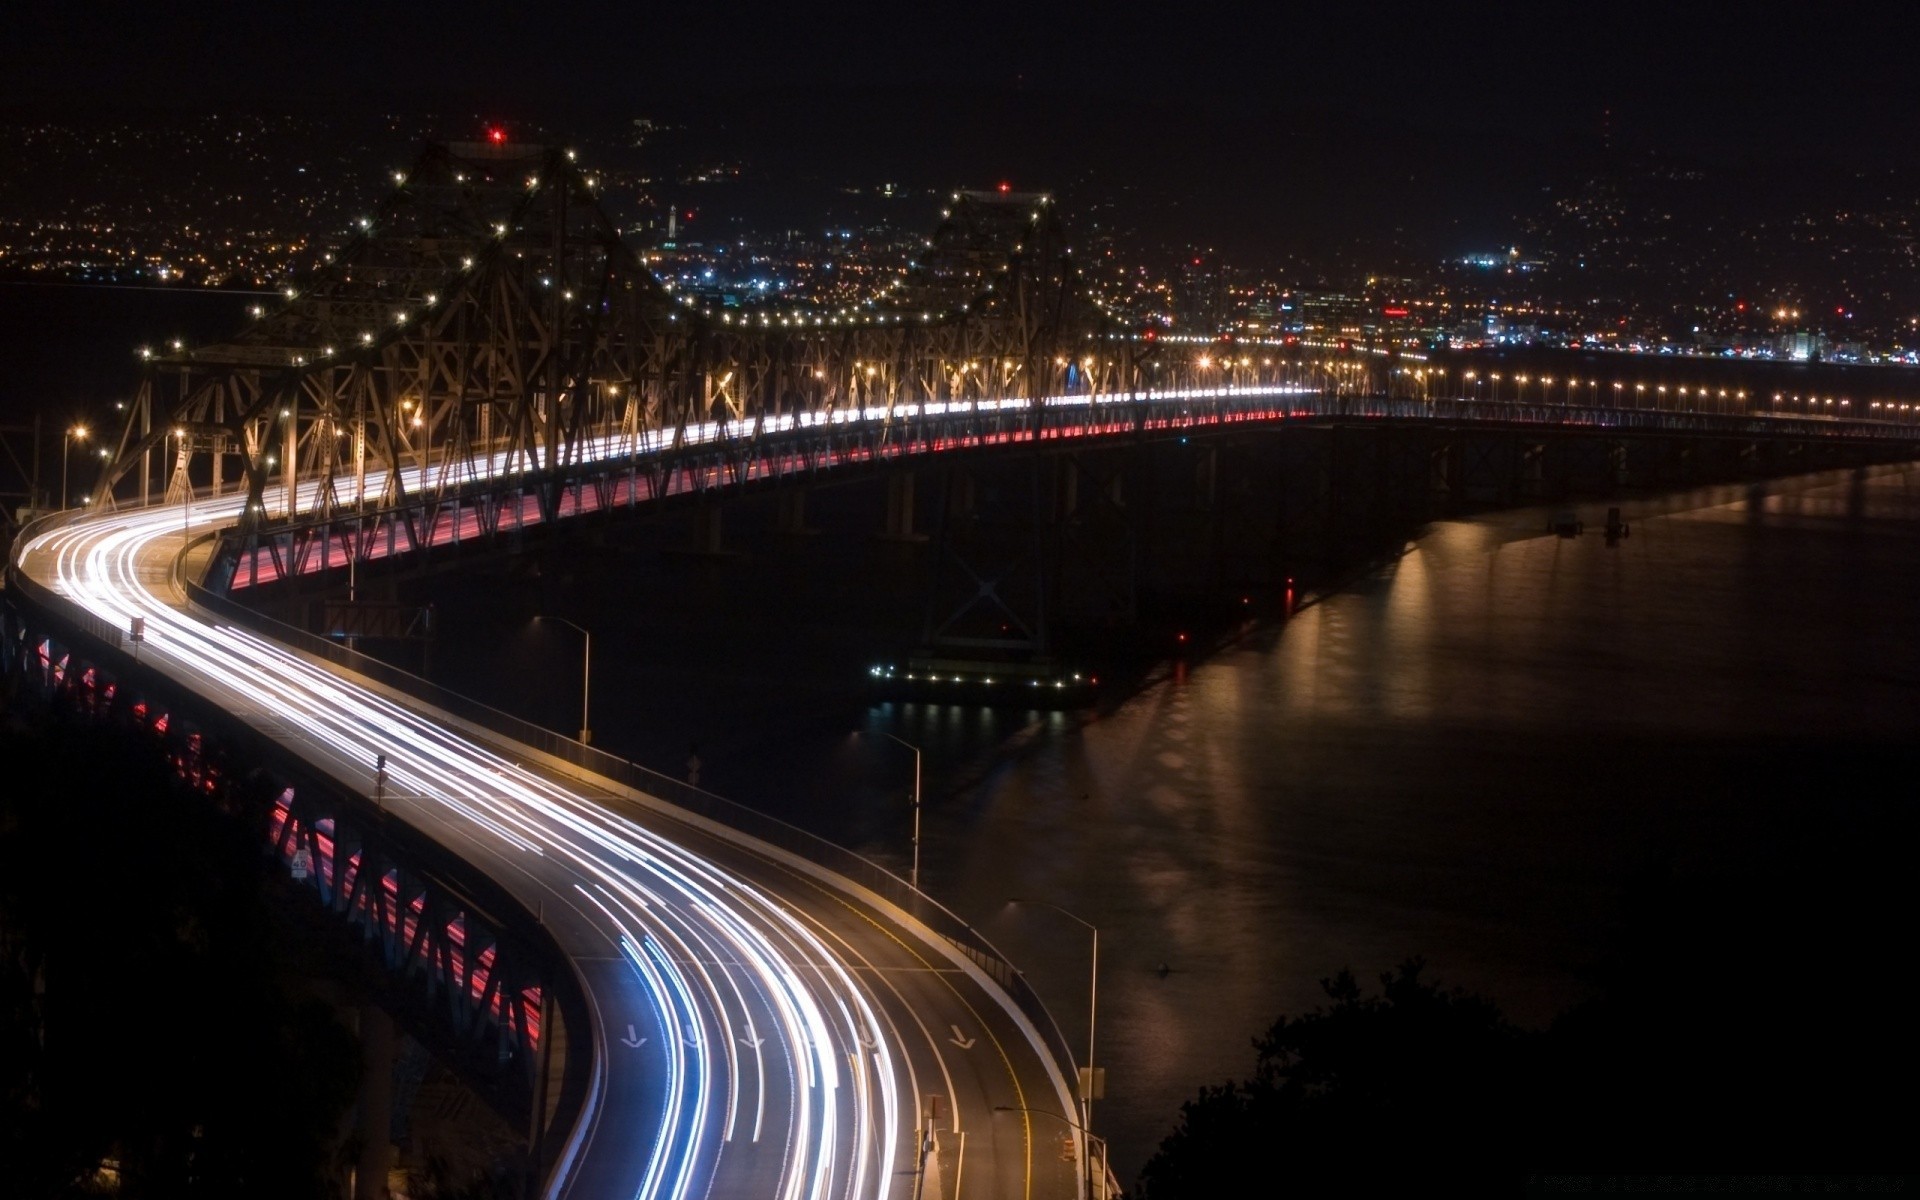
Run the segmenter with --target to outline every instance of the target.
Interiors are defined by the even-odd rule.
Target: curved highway
[[[954,948],[878,898],[792,855],[598,778],[532,763],[535,758],[238,627],[191,610],[172,582],[173,562],[191,537],[237,520],[238,496],[190,504],[90,514],[30,539],[17,550],[18,569],[50,591],[119,628],[147,619],[140,659],[287,746],[319,773],[363,794],[371,791],[374,756],[388,758],[387,808],[511,890],[545,925],[572,962],[591,1009],[594,1070],[583,1115],[559,1154],[545,1192],[553,1197],[986,1198],[1059,1198],[1081,1193],[1081,1171],[1059,1153],[1059,1132],[1030,1113],[1073,1113],[1070,1086],[1010,997]]]
[[[145,617],[141,660],[280,743],[327,779],[369,794],[376,755],[388,761],[387,808],[511,891],[540,918],[571,962],[590,1008],[593,1073],[581,1119],[566,1136],[544,1194],[556,1197],[766,1197],[778,1200],[1059,1200],[1082,1193],[1081,1167],[1060,1151],[1061,1123],[1076,1107],[1064,1072],[1010,997],[956,948],[882,899],[804,859],[606,780],[564,766],[190,607],[172,578],[175,561],[196,536],[237,522],[245,499],[234,495],[178,505],[89,513],[32,535],[16,548],[16,568],[42,588],[120,630]],[[1044,407],[1084,408],[1088,415],[1061,435],[1111,431],[1102,414],[1140,401],[1166,407],[1156,426],[1346,413],[1343,400],[1315,402],[1285,385],[1044,399]],[[616,460],[773,432],[1029,406],[1029,401],[980,401],[691,426],[666,434],[592,440],[578,451],[583,461]],[[514,475],[528,464],[496,454],[461,464],[466,481]],[[1436,417],[1427,403],[1374,401],[1356,416]],[[1540,421],[1626,421],[1633,413],[1573,409],[1531,414]],[[1187,401],[1225,400],[1239,410],[1186,414]],[[370,471],[363,495],[385,495],[384,478]],[[418,468],[399,480],[409,494],[425,483]],[[285,496],[268,491],[267,510],[285,511]]]

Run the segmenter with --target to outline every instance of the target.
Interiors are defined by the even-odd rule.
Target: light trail
[[[846,925],[837,900],[816,913],[755,883],[768,864],[736,846],[730,868],[609,807],[608,798],[526,767],[494,748],[243,628],[205,621],[168,596],[176,547],[241,518],[244,498],[235,494],[173,506],[95,513],[33,537],[18,553],[53,590],[116,628],[146,618],[142,657],[241,718],[292,732],[292,748],[331,779],[364,790],[375,754],[387,756],[387,807],[525,898],[547,900],[547,926],[576,964],[620,963],[618,978],[586,978],[595,1052],[584,1113],[562,1149],[546,1195],[688,1200],[709,1195],[763,1195],[784,1200],[907,1200],[920,1163],[903,1170],[903,1147],[923,1136],[917,1079],[930,1072],[951,1099],[951,1128],[1032,1086],[1070,1107],[1067,1080],[1034,1028],[976,968],[978,995],[940,978],[914,989],[875,961],[904,952],[921,972],[938,959],[963,976],[973,964],[935,940],[916,951],[890,932],[863,950],[865,917]],[[967,413],[994,414],[1033,408],[1033,401],[1011,399],[858,407],[587,439],[557,464],[572,469],[816,428],[825,432]],[[1212,422],[1311,416],[1290,398],[1317,393],[1297,385],[1266,385],[1043,397],[1040,407],[1086,411],[1046,436],[1075,437],[1130,429],[1126,406],[1149,401],[1140,427],[1173,431]],[[955,1072],[947,1045],[970,1049],[953,1018],[983,1023],[998,1006],[1013,1037],[981,1027],[1006,1074],[997,1085],[974,1070]],[[440,466],[364,472],[357,499],[423,492]],[[505,479],[535,468],[524,451],[486,454],[453,466],[462,483]],[[999,1186],[1033,1189],[1033,1144],[1023,1139]],[[1017,440],[1001,430],[974,438],[924,438],[916,454]],[[581,492],[567,494],[558,515],[590,511],[600,500]],[[1232,404],[1202,421],[1177,408],[1197,400]],[[1054,1174],[1055,1194],[1072,1195],[1081,1175],[1069,1167]],[[871,448],[830,451],[831,464],[871,461]],[[319,485],[303,485],[293,507],[312,511]],[[286,511],[284,491],[268,488],[262,506]],[[350,551],[341,540],[324,557],[343,566]],[[541,520],[537,505],[520,509],[522,524]]]
[[[894,1194],[903,1122],[891,1047],[861,1045],[861,1031],[875,1026],[866,987],[779,900],[634,822],[376,693],[344,680],[245,630],[199,622],[153,592],[156,556],[181,539],[182,521],[177,510],[141,510],[90,518],[35,539],[25,552],[52,557],[52,587],[95,615],[124,627],[136,614],[148,619],[143,659],[198,684],[233,710],[267,713],[301,734],[307,754],[344,781],[365,776],[375,753],[388,755],[390,809],[429,829],[457,822],[470,838],[491,839],[496,854],[548,861],[569,876],[606,942],[627,962],[653,1016],[649,1036],[662,1099],[660,1124],[641,1140],[646,1148],[633,1196],[680,1200],[707,1194],[721,1173],[738,1103],[750,1091],[758,1142],[770,1103],[787,1108],[779,1196],[810,1200]],[[188,527],[237,519],[238,500],[196,502]],[[866,1053],[881,1084],[845,1087],[843,1061],[859,1062]],[[741,1074],[736,1039],[739,1027],[756,1031],[753,1073]],[[772,1095],[775,1073],[791,1081],[786,1095]],[[767,1051],[781,1056],[781,1071],[769,1071]],[[571,1194],[563,1174],[550,1194]]]

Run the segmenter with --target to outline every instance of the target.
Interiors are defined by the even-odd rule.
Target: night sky
[[[1068,197],[1127,195],[1139,241],[1189,244],[1274,263],[1336,244],[1367,244],[1352,257],[1379,263],[1384,245],[1416,261],[1492,245],[1545,190],[1577,187],[1608,147],[1737,171],[1736,197],[1821,181],[1834,212],[1855,202],[1845,182],[1859,171],[1920,172],[1910,119],[1920,108],[1920,79],[1905,59],[1920,34],[1920,6],[1827,4],[1814,6],[1516,5],[1191,5],[1054,6],[1001,2],[931,5],[540,5],[435,1],[402,5],[180,4],[15,10],[0,46],[0,85],[17,111],[418,111],[541,124],[594,139],[642,115],[686,125],[690,141],[777,177],[950,188],[1006,179]]]
[[[356,104],[381,96],[430,105],[457,102],[583,114],[662,92],[736,97],[772,89],[931,88],[963,107],[987,91],[1018,90],[1041,117],[1073,97],[1099,97],[1119,128],[1167,107],[1237,123],[1245,113],[1411,130],[1454,142],[1596,133],[1609,109],[1618,135],[1663,148],[1731,155],[1815,154],[1865,165],[1910,165],[1916,150],[1909,131],[1920,81],[1907,62],[1920,22],[1914,5],[1683,6],[1650,4],[1045,6],[1026,3],[767,5],[693,3],[582,5],[433,0],[413,4],[16,5],[0,43],[0,75],[13,96],[95,103],[214,105],[318,102]]]

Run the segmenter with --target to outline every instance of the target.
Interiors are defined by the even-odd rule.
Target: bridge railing
[[[130,636],[130,629],[122,629],[79,605],[68,602],[18,569],[18,557],[37,537],[71,523],[85,514],[83,509],[69,509],[42,515],[30,521],[19,530],[9,550],[5,566],[5,585],[42,608],[58,604],[63,617],[80,632],[117,648]]]
[[[492,733],[811,861],[857,884],[905,912],[954,947],[1009,993],[1067,1079],[1078,1078],[1076,1060],[1056,1022],[1023,974],[977,930],[946,907],[874,861],[791,824],[499,710],[334,641],[285,624],[223,596],[181,572],[189,599],[206,612],[249,628],[280,643],[360,675]],[[182,549],[181,560],[201,543],[219,534],[207,534]]]
[[[314,894],[330,914],[348,924],[355,942],[380,956],[399,982],[383,1000],[397,1014],[428,1023],[414,1031],[439,1052],[476,1071],[471,1082],[494,1101],[525,1104],[537,1097],[545,1014],[535,1026],[528,994],[551,998],[565,1028],[576,1032],[566,1041],[564,1075],[548,1128],[564,1132],[576,1124],[587,1096],[591,1046],[587,1001],[572,964],[532,910],[467,860],[411,827],[379,812],[365,795],[315,773],[309,763],[138,656],[128,630],[99,617],[21,569],[21,556],[33,539],[84,517],[78,509],[30,521],[4,563],[10,631],[32,629],[31,646],[8,645],[6,671],[22,667],[16,655],[66,663],[65,675],[105,701],[90,712],[136,723],[206,754],[208,746],[243,752],[248,765],[265,767],[277,784],[290,785],[281,800],[309,818],[318,811],[331,821],[332,854],[315,849],[316,869],[304,885],[292,874],[292,885]],[[398,909],[379,927],[376,908],[350,902],[346,863],[351,842],[365,855],[356,871],[362,880],[382,878],[381,861],[399,870],[400,892],[430,898],[418,926],[425,950],[401,949],[394,939]],[[467,967],[482,943],[496,950],[493,993],[475,993]],[[294,844],[275,837],[285,869]],[[461,920],[465,934],[456,939],[446,932],[449,919]],[[56,649],[51,660],[34,648],[44,636]]]
[[[416,479],[409,499],[263,519],[220,556],[235,578],[213,581],[228,592],[285,576],[343,569],[352,558],[367,561],[481,541],[571,515],[677,500],[712,490],[769,484],[832,469],[876,465],[922,455],[1082,439],[1200,434],[1250,422],[1393,420],[1597,431],[1916,442],[1920,429],[1879,419],[1635,405],[1616,402],[1556,402],[1315,390],[1294,384],[1265,382],[1015,399],[877,406],[825,413],[776,413],[646,435],[599,438],[566,461],[537,468],[530,462],[489,457],[486,470],[425,488]]]

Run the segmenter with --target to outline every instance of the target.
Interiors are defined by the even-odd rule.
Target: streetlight
[[[1063,1115],[1049,1110],[996,1104],[993,1111],[1047,1116],[1058,1120],[1081,1133],[1091,1143],[1097,1143],[1100,1148],[1101,1169],[1096,1175],[1092,1170],[1092,1163],[1090,1157],[1087,1163],[1089,1174],[1102,1184],[1097,1191],[1089,1191],[1096,1200],[1105,1200],[1105,1178],[1110,1172],[1106,1140]]]
[[[920,859],[922,791],[922,751],[918,746],[884,730],[875,730],[879,735],[894,741],[912,751],[915,759],[913,802],[913,822],[910,885],[918,892],[918,871]]]
[[[168,437],[176,442],[176,452],[175,473],[179,476],[182,486],[183,506],[183,543],[190,538],[190,511],[192,496],[191,479],[184,460],[188,449],[188,432],[183,426],[171,430]]]
[[[1090,1127],[1092,1106],[1096,1079],[1094,1051],[1097,1009],[1098,951],[1099,932],[1096,926],[1057,904],[1043,899],[1024,899],[1016,897],[1010,899],[1009,903],[1016,904],[1032,903],[1048,907],[1088,929],[1092,936],[1092,949],[1090,982],[1088,1047],[1084,1078],[1081,1082],[1082,1127]]]
[[[89,435],[87,427],[81,424],[76,424],[68,429],[63,437],[61,509],[68,508],[68,468],[71,444],[76,440],[85,441]]]
[[[565,618],[536,615],[536,620],[550,620],[567,626],[581,633],[583,637],[582,718],[579,739],[583,745],[590,744],[591,732],[589,717],[590,685],[590,664],[591,636],[589,631],[582,626]]]

